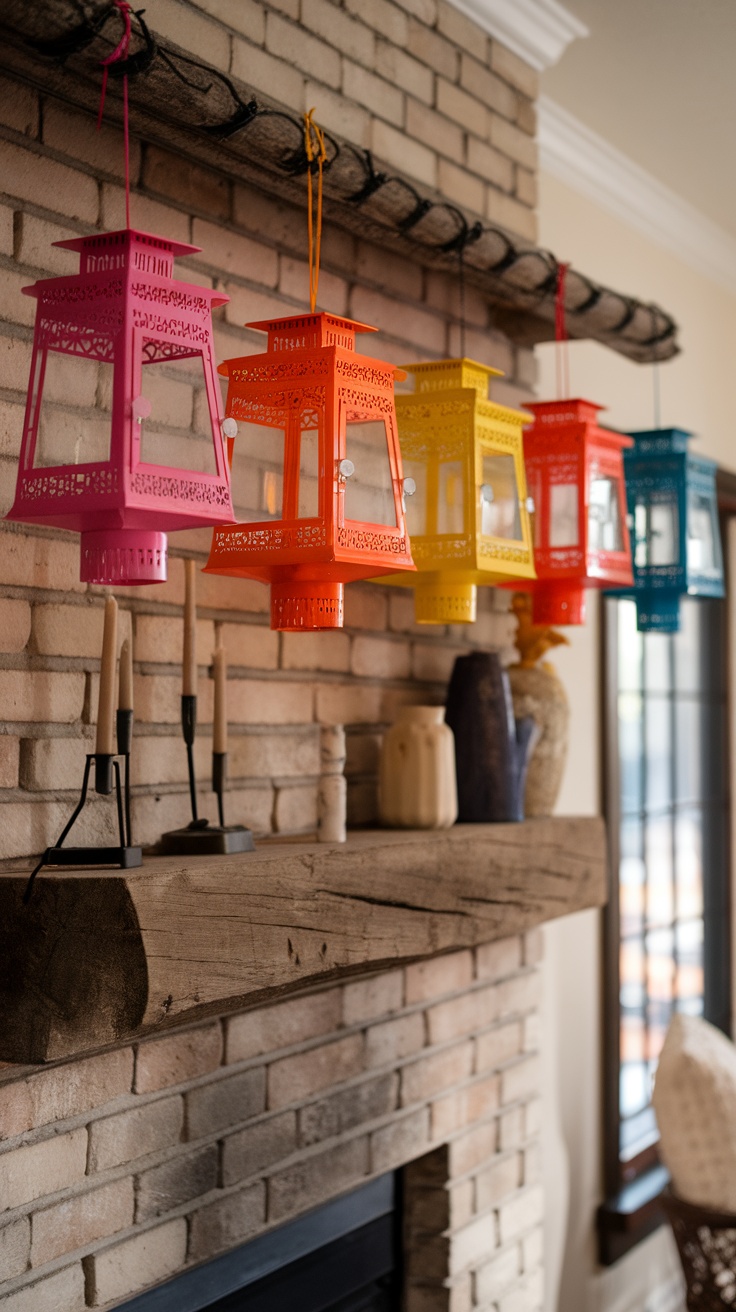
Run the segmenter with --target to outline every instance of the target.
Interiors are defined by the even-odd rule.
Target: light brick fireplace
[[[418,961],[368,971],[371,957],[348,944],[329,981],[296,994],[243,1010],[209,1001],[194,1025],[181,996],[168,1015],[168,984],[160,970],[146,1030],[181,1014],[184,1027],[113,1042],[95,1026],[58,1051],[79,1054],[43,1067],[0,1065],[0,1312],[72,1312],[110,1308],[389,1170],[403,1167],[406,1312],[539,1312],[543,1286],[538,997],[541,932],[526,918],[493,942],[448,952],[442,912]],[[445,0],[271,0],[152,0],[145,18],[159,35],[298,113],[314,104],[319,122],[422,186],[529,241],[535,236],[535,72]],[[277,635],[267,628],[268,593],[260,584],[201,574],[198,581],[199,769],[206,779],[212,711],[211,652],[222,640],[230,661],[230,815],[263,836],[309,835],[315,827],[320,725],[346,725],[349,824],[374,822],[380,734],[406,703],[441,702],[455,657],[473,647],[509,652],[515,631],[505,600],[483,589],[473,630],[417,627],[409,593],[361,583],[347,589],[344,632]],[[8,879],[51,841],[70,812],[94,728],[104,590],[79,583],[78,544],[68,535],[0,523],[0,857]],[[70,257],[51,243],[119,225],[123,211],[121,135],[109,120],[98,135],[80,103],[70,109],[59,69],[13,77],[12,62],[0,86],[0,511],[12,500],[30,357],[33,304],[20,290],[34,279],[69,271]],[[134,224],[204,249],[183,263],[186,279],[221,289],[231,298],[215,319],[220,360],[257,349],[243,322],[302,310],[308,290],[304,210],[221,169],[184,158],[142,133],[130,142]],[[135,655],[134,831],[144,845],[188,819],[186,763],[178,731],[184,555],[205,562],[209,533],[172,537],[169,582],[156,588],[119,590],[122,637],[132,635]],[[324,307],[382,327],[370,350],[396,363],[459,352],[461,299],[455,270],[427,267],[328,222],[319,297]],[[493,394],[504,405],[527,400],[536,376],[533,352],[499,332],[493,307],[471,284],[464,295],[466,353],[505,371]],[[78,839],[102,840],[111,826],[106,803],[93,800]],[[48,968],[37,981],[49,1016],[65,1006],[64,984]],[[91,406],[100,399],[93,369],[80,396],[57,397],[60,406]],[[555,908],[537,911],[536,923],[560,913],[567,891],[558,869]],[[240,979],[230,996],[241,1000],[262,986]],[[166,895],[186,902],[186,874]],[[238,940],[222,975],[244,957]],[[199,812],[211,812],[212,796],[202,789]],[[305,988],[297,973],[277,988]],[[364,938],[378,922],[356,919]]]
[[[469,1312],[473,1309],[534,1312],[542,1301],[542,1195],[539,1163],[538,968],[542,932],[536,931],[356,980],[47,1069],[4,1067],[0,1087],[0,1120],[4,1139],[0,1161],[0,1309],[4,1312],[69,1312],[117,1306],[133,1295],[395,1167],[405,1167],[406,1312]]]

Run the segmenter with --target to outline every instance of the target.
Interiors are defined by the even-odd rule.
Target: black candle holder
[[[196,734],[197,700],[196,695],[181,695],[181,714],[182,732],[187,751],[188,774],[192,820],[186,827],[163,833],[157,846],[158,853],[168,855],[202,855],[217,854],[226,855],[255,850],[252,830],[242,825],[226,826],[224,822],[224,794],[227,776],[227,753],[213,753],[212,787],[217,797],[219,825],[211,825],[207,818],[200,818],[198,814],[196,780],[193,749]]]
[[[79,801],[56,843],[46,849],[30,876],[22,900],[26,905],[31,897],[36,877],[44,866],[113,866],[123,869],[135,868],[142,864],[142,848],[132,844],[130,789],[130,753],[132,741],[133,711],[117,711],[117,737],[118,753],[87,753]],[[85,806],[93,762],[94,766],[94,792],[107,797],[115,791],[120,845],[110,846],[64,847],[64,843]],[[121,781],[120,760],[123,760],[123,777]]]

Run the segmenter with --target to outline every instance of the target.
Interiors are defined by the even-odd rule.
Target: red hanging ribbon
[[[570,267],[568,263],[558,263],[556,273],[555,312],[556,367],[558,400],[569,395],[570,388],[569,381],[569,368],[568,337],[566,325],[565,303],[566,281],[568,271]]]
[[[116,48],[101,63],[103,74],[97,124],[97,130],[100,129],[103,117],[107,86],[109,67],[112,64],[128,57],[131,35],[131,6],[128,0],[114,0],[115,6],[119,12],[124,24],[123,34]],[[128,106],[128,81],[126,73],[123,78],[123,115],[125,170],[126,227],[130,228],[130,172]]]

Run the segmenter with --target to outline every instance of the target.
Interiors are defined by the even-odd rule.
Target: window
[[[216,454],[212,436],[206,389],[204,353],[183,348],[177,353],[177,349],[144,337],[142,347],[141,392],[151,411],[140,423],[140,462],[161,467],[201,473],[213,476],[217,474]]]
[[[235,442],[232,475],[233,500],[236,518],[241,522],[271,521],[283,518],[283,479],[286,432],[285,427],[276,427],[269,423],[261,423],[238,419],[238,434]]]
[[[516,467],[513,455],[492,454],[485,452],[482,457],[481,516],[481,535],[517,540],[522,539],[520,513],[516,477]]]
[[[397,523],[394,491],[390,460],[387,428],[384,419],[351,419],[349,415],[346,427],[346,456],[354,465],[354,473],[346,479],[344,515],[345,519],[395,528]]]
[[[112,383],[113,379],[113,340],[98,334],[89,355],[55,350],[51,346],[37,356],[33,388],[33,409],[37,424],[37,433],[34,451],[34,468],[47,468],[102,463],[110,460]]]
[[[627,1217],[632,1243],[659,1223],[652,1204],[663,1184],[663,1173],[657,1165],[657,1129],[650,1103],[651,1085],[672,1011],[701,1015],[727,1030],[729,1023],[729,975],[727,931],[729,844],[725,621],[725,602],[682,598],[679,634],[638,633],[634,601],[605,600],[606,754],[606,806],[612,869],[611,899],[606,915],[606,1191],[610,1201],[601,1210],[602,1261],[613,1261],[622,1253],[622,1218]],[[620,1191],[633,1184],[650,1206],[639,1233]],[[612,1213],[618,1218],[617,1239],[605,1230]]]

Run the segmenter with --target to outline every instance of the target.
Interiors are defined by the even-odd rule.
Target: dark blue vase
[[[524,817],[524,797],[527,767],[536,729],[535,721],[530,717],[515,720],[508,674],[495,653],[475,652],[456,658],[448,690],[445,719],[455,735],[459,822],[487,822],[522,821]]]

